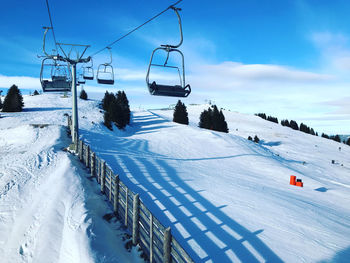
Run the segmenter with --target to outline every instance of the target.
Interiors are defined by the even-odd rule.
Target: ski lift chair
[[[63,65],[57,64],[56,60],[53,64],[45,64],[45,63],[48,58],[44,58],[42,62],[40,77],[40,81],[42,86],[43,92],[67,92],[71,91],[72,84],[71,81],[69,73],[68,75],[69,69],[67,72],[68,65]],[[44,79],[43,72],[46,67],[51,67],[51,79]]]
[[[163,45],[153,50],[147,72],[146,79],[146,83],[148,88],[151,95],[160,96],[183,97],[187,97],[191,92],[191,88],[189,84],[185,86],[185,76],[184,57],[183,53],[176,48],[180,47],[183,41],[182,27],[181,23],[181,19],[178,12],[179,8],[172,6],[172,8],[176,14],[178,18],[180,33],[180,40],[179,44],[175,45]],[[160,84],[155,81],[150,81],[149,77],[150,73],[152,67],[156,67],[171,68],[177,69],[179,75],[180,83],[181,84],[169,85]],[[176,52],[181,55],[182,69],[182,77],[181,75],[179,67],[175,66],[167,65],[168,60],[171,52]],[[163,65],[152,63],[155,52],[156,53],[161,50],[167,53],[167,57]]]
[[[89,66],[84,66],[83,69],[83,79],[86,80],[92,80],[94,79],[94,75],[93,62],[91,58],[91,65]]]
[[[108,47],[107,48],[110,53],[110,62],[102,64],[99,65],[98,68],[96,77],[99,84],[103,84],[112,85],[114,84],[114,73],[112,65],[112,53],[110,49],[112,48]]]
[[[83,78],[83,74],[79,74],[78,80],[78,84],[85,84],[86,82],[87,81]]]

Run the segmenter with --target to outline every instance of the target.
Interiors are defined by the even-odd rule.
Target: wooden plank
[[[154,259],[153,252],[153,241],[154,243],[153,238],[153,216],[154,215],[150,214],[150,218],[149,231],[150,247],[150,263],[153,263],[153,257]]]
[[[175,263],[186,263],[181,256],[182,255],[179,255],[177,251],[172,247],[171,250],[171,254],[172,262]]]
[[[128,200],[127,202],[128,198],[128,188],[126,188],[126,194],[125,209],[124,224],[126,227],[128,223]]]
[[[119,175],[115,175],[115,184],[114,193],[114,197],[113,201],[114,211],[118,213],[119,197]]]
[[[188,254],[177,241],[173,236],[172,239],[171,246],[176,250],[177,250],[179,255],[181,255],[181,256],[185,261],[186,262],[190,262],[188,263],[194,262]]]
[[[171,241],[172,237],[170,227],[169,227],[165,230],[164,234],[163,249],[163,262],[166,263],[170,263],[171,261]]]
[[[142,210],[143,211],[146,216],[147,214],[147,217],[150,217],[150,213],[151,214],[148,208],[144,205],[142,201],[140,201],[140,210]]]
[[[153,257],[154,259],[158,258],[158,260],[162,260],[159,262],[163,262],[163,254],[161,250],[158,250],[160,249],[156,246],[153,246]]]
[[[91,176],[94,176],[95,174],[95,154],[92,150],[91,152],[91,156],[90,154],[91,158],[90,163],[90,168]]]

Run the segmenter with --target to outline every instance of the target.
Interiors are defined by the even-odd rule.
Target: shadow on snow
[[[140,193],[140,197],[156,217],[166,226],[171,226],[173,235],[183,246],[195,262],[205,262],[210,259],[216,262],[232,262],[232,253],[242,262],[259,262],[258,253],[265,261],[274,262],[283,262],[267,245],[262,242],[258,236],[263,230],[252,232],[221,211],[224,206],[217,207],[201,195],[199,191],[195,190],[179,177],[175,167],[179,166],[179,161],[190,161],[186,159],[176,159],[150,152],[147,140],[124,138],[130,136],[130,134],[119,136],[107,130],[103,135],[90,131],[82,131],[82,135],[89,143],[94,151],[111,166],[114,171],[119,174],[121,179],[132,191]],[[152,115],[148,115],[134,118],[132,134],[139,134],[158,130],[163,127],[171,127],[168,122]],[[194,161],[212,159],[235,158],[241,155],[214,158],[192,159]],[[265,150],[257,150],[256,155],[271,154]],[[248,243],[251,246],[249,250],[244,243]]]

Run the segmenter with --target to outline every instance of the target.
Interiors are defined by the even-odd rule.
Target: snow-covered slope
[[[140,193],[142,199],[165,225],[172,227],[172,233],[191,255],[196,262],[264,262],[293,262],[346,261],[350,256],[350,168],[349,160],[350,147],[333,141],[309,135],[263,120],[259,117],[224,111],[231,132],[227,134],[197,128],[199,114],[206,106],[192,106],[188,108],[191,125],[185,126],[171,122],[173,111],[134,111],[132,124],[124,131],[110,131],[101,124],[103,117],[96,107],[96,101],[79,101],[80,132],[82,137],[90,143],[94,151],[105,160],[131,189]],[[1,144],[9,145],[7,150],[1,150],[1,157],[18,151],[12,162],[19,160],[15,167],[33,167],[37,169],[57,170],[62,169],[71,170],[72,160],[57,150],[68,142],[63,140],[61,125],[67,123],[62,113],[69,112],[70,101],[53,94],[25,98],[26,106],[30,108],[25,112],[13,115],[7,114],[0,121],[0,128],[6,139],[2,138]],[[68,183],[72,180],[83,181],[72,184],[85,193],[78,203],[82,206],[74,206],[72,211],[84,214],[84,206],[90,213],[98,208],[85,204],[90,191],[98,191],[74,173],[62,172]],[[9,193],[0,195],[0,206],[22,206],[24,212],[35,218],[35,208],[27,208],[19,196],[23,185],[29,183],[18,183],[16,196],[10,198]],[[1,237],[0,243],[13,249],[10,255],[18,254],[21,246],[23,254],[40,255],[17,236],[12,243]],[[35,138],[47,136],[38,152],[21,139],[19,144],[15,134],[17,128],[21,134],[26,129]],[[21,226],[21,221],[9,211],[1,214],[0,231],[6,233],[13,231],[6,221]],[[45,159],[47,164],[40,166],[41,162],[22,156],[21,152],[30,150],[34,159],[41,151],[48,152],[45,147],[53,151],[54,159]],[[54,242],[53,236],[29,234],[36,243],[37,250],[48,251],[38,242],[45,236],[46,241]],[[80,234],[82,251],[91,251],[91,236]],[[303,180],[304,188],[289,185],[289,175],[295,175]],[[49,123],[53,125],[41,129],[27,127],[25,123]],[[67,196],[68,203],[73,203],[71,194],[64,194],[70,189],[58,187],[54,192]],[[11,188],[7,183],[12,181],[4,175],[0,179],[1,189]],[[255,144],[245,138],[256,135],[262,140],[260,144]],[[25,172],[12,172],[11,177],[25,178]],[[35,191],[28,186],[25,195],[36,195]],[[37,173],[39,178],[50,179],[44,171]],[[1,158],[0,171],[9,163]],[[54,222],[60,222],[53,212],[49,210]],[[41,225],[43,221],[33,221],[33,225]],[[84,229],[86,219],[79,228]],[[57,234],[62,240],[64,235]],[[67,165],[58,165],[61,161]],[[50,230],[49,224],[43,224]],[[70,218],[68,213],[63,217]],[[1,250],[1,254],[9,253]]]
[[[62,99],[57,95],[47,96],[43,95],[35,97],[24,97],[26,107],[23,113],[2,113],[0,120],[0,262],[129,262],[141,262],[140,258],[135,252],[131,254],[126,251],[121,237],[122,232],[117,230],[119,224],[109,224],[101,218],[112,210],[106,205],[95,182],[87,180],[88,174],[76,164],[76,160],[67,153],[61,150],[70,143],[66,133],[66,128],[61,126],[67,122],[64,113],[69,112],[70,99]]]

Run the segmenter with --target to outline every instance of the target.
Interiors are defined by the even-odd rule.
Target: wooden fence
[[[148,257],[150,262],[163,262],[168,263],[173,262],[184,263],[193,261],[185,250],[181,246],[171,234],[171,229],[162,225],[159,221],[150,211],[143,202],[138,193],[132,192],[120,179],[118,174],[114,174],[112,169],[104,160],[100,158],[91,150],[90,146],[79,139],[76,152],[80,161],[90,170],[91,176],[94,176],[100,185],[101,192],[105,194],[113,208],[114,212],[120,219],[128,231],[132,236],[132,241],[133,245],[139,244],[143,251]],[[68,126],[70,129],[71,119],[69,115],[68,120]]]

